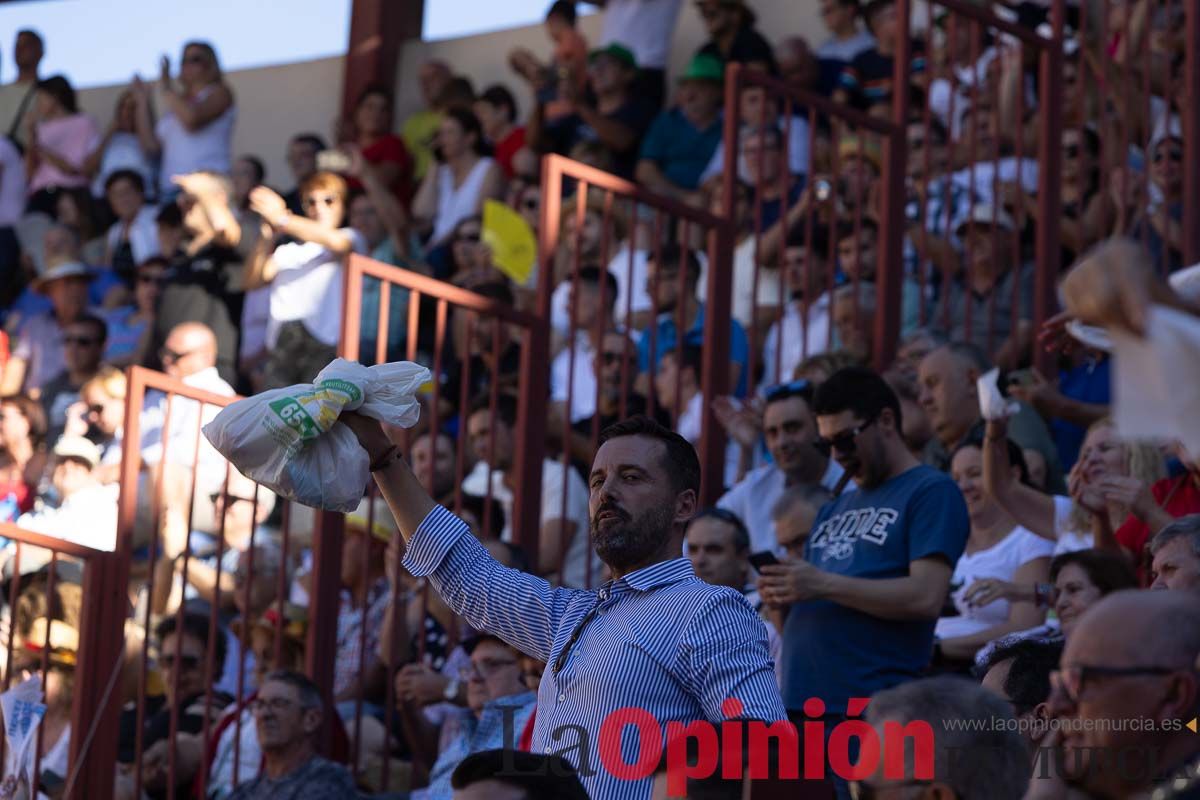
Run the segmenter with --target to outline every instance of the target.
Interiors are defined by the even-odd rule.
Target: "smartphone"
[[[780,562],[773,552],[769,551],[762,551],[760,552],[752,553],[749,558],[750,563],[756,571],[761,572],[762,567],[768,565],[774,565]]]
[[[339,173],[349,172],[351,164],[350,158],[345,152],[335,149],[328,149],[318,153],[316,157],[316,164],[319,171]]]

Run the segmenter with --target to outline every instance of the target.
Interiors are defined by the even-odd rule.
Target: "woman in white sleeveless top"
[[[200,171],[208,171],[226,174],[230,171],[232,138],[236,115],[233,93],[224,81],[215,51],[207,42],[189,42],[184,48],[178,76],[178,88],[172,82],[168,57],[164,56],[159,87],[163,105],[163,114],[154,127],[155,142],[161,156],[160,185],[162,196],[173,196],[176,192],[172,177]]]
[[[500,199],[503,189],[503,176],[499,166],[492,158],[483,155],[486,147],[481,126],[474,114],[464,109],[455,108],[447,111],[441,123],[436,137],[435,152],[438,162],[437,168],[427,171],[413,204],[413,216],[430,232],[426,247],[432,249],[448,243],[458,222],[468,217],[481,214],[485,199]]]
[[[1009,602],[1006,598],[987,596],[986,587],[995,581],[1037,585],[1047,581],[1053,543],[1025,529],[983,490],[983,442],[976,436],[970,437],[954,452],[950,472],[963,493],[970,519],[970,530],[965,551],[955,565],[951,585],[951,597],[958,614],[938,619],[934,632],[938,647],[946,661],[968,664],[979,649],[995,638],[1044,623],[1046,610],[1034,602],[1024,600]],[[1028,481],[1028,474],[1020,449],[1006,439],[1000,442],[1008,452],[1006,469],[1014,480]]]

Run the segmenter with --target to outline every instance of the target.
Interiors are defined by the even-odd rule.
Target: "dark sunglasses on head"
[[[93,346],[100,343],[100,339],[93,337],[71,336],[63,336],[63,343],[66,345],[72,345],[85,347],[89,346]]]
[[[856,452],[856,438],[874,423],[874,417],[857,426],[840,432],[831,438],[819,437],[813,441],[813,447],[825,457],[829,457],[835,447],[842,454],[851,455]]]
[[[798,379],[786,383],[775,385],[766,390],[764,397],[765,401],[769,403],[797,396],[801,396],[808,400],[812,393],[812,383],[806,379]]]

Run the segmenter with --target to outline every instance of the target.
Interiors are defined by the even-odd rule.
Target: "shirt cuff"
[[[442,506],[435,506],[421,523],[409,541],[402,564],[414,577],[426,577],[436,570],[452,548],[468,530],[467,524]]]

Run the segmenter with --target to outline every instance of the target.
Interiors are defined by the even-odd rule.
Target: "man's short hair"
[[[1192,514],[1180,518],[1165,527],[1154,536],[1149,545],[1151,554],[1155,555],[1172,541],[1183,539],[1187,541],[1192,552],[1196,557],[1200,558],[1200,514]]]
[[[577,13],[574,0],[557,0],[551,6],[546,15],[547,19],[557,16],[563,19],[569,26],[574,27],[577,20]]]
[[[507,117],[510,122],[514,122],[518,117],[518,110],[516,101],[510,90],[502,84],[494,84],[486,88],[477,99],[497,108],[504,107],[507,111]]]
[[[307,133],[302,133],[292,137],[291,143],[297,143],[304,144],[319,152],[327,149],[327,145],[322,137],[315,133],[309,132]]]
[[[876,693],[868,705],[867,716],[872,724],[890,720],[905,724],[919,720],[929,724],[934,748],[934,779],[951,787],[956,796],[973,800],[1005,800],[1023,796],[1033,769],[1026,742],[1015,726],[996,723],[1013,717],[1011,710],[1004,700],[970,680],[950,677],[936,677],[916,680]],[[904,743],[904,774],[913,775],[914,748]]]
[[[183,226],[182,213],[179,207],[176,203],[168,203],[160,208],[154,220],[158,226],[164,226],[172,228],[179,228]]]
[[[749,550],[750,544],[750,538],[748,530],[740,516],[733,512],[723,508],[713,506],[701,509],[692,517],[688,524],[689,529],[695,522],[705,519],[713,519],[731,527],[733,531],[733,543],[735,552],[741,553]]]
[[[490,281],[486,283],[471,287],[471,291],[486,298],[494,300],[508,306],[514,306],[515,302],[513,293],[508,283],[501,281]]]
[[[893,414],[897,431],[902,429],[902,419],[899,401],[895,393],[883,378],[871,369],[863,367],[848,367],[837,371],[818,387],[814,395],[813,410],[816,416],[835,415],[848,410],[863,421],[874,419],[885,409],[890,409]]]
[[[697,385],[699,385],[703,374],[703,351],[701,347],[686,342],[680,347],[673,347],[666,350],[661,354],[661,358],[671,357],[676,360],[679,371],[690,368],[693,372]]]
[[[518,414],[518,404],[516,398],[505,392],[497,392],[495,410],[492,417],[511,427],[516,425]],[[468,417],[483,411],[490,411],[492,407],[491,403],[492,397],[490,392],[485,391],[474,398],[469,407]]]
[[[836,230],[836,242],[840,242],[846,239],[855,238],[862,233],[866,232],[870,232],[877,241],[879,226],[874,220],[868,217],[862,217],[859,221],[847,220],[843,220],[838,223]]]
[[[485,781],[496,781],[523,790],[528,800],[588,800],[588,795],[581,784],[573,766],[560,756],[512,750],[495,749],[480,751],[469,755],[458,764],[451,776],[452,789],[460,790]]]
[[[490,533],[497,536],[507,525],[507,521],[503,506],[496,497],[488,498],[482,495],[474,495],[465,492],[461,493],[460,506],[462,510],[474,516],[482,527],[486,519],[490,524]],[[445,504],[449,508],[453,508],[454,500],[452,496]],[[477,532],[481,537],[485,532],[481,530]]]
[[[972,343],[963,341],[953,341],[943,345],[956,359],[981,373],[987,372],[992,366],[990,359],[982,348]]]
[[[119,169],[112,172],[106,179],[104,183],[104,189],[107,194],[116,182],[123,180],[129,181],[134,187],[139,194],[145,195],[145,181],[142,175],[136,171],[131,169]]]
[[[610,307],[615,306],[619,286],[616,276],[608,270],[595,265],[587,265],[580,268],[578,275],[578,279],[581,284],[585,283],[598,288],[603,284],[604,298]]]
[[[672,270],[677,269],[682,261],[686,271],[686,282],[695,283],[699,281],[701,270],[701,264],[694,250],[682,247],[676,243],[669,243],[662,246],[658,252],[651,250],[648,256],[648,262],[661,266],[667,265]]]
[[[181,615],[171,614],[165,617],[156,625],[154,633],[160,648],[166,637],[178,633],[191,637],[202,643],[205,648],[209,646],[211,630],[209,616],[193,612],[185,612]],[[212,680],[214,684],[222,678],[227,646],[226,638],[222,630],[217,630],[211,638],[213,646],[213,671]]]
[[[827,227],[820,224],[813,224],[811,236],[808,232],[807,223],[794,225],[790,230],[786,244],[786,248],[804,248],[810,257],[816,257],[824,261],[828,260],[829,236]]]
[[[313,709],[324,710],[324,701],[320,690],[317,686],[308,676],[292,670],[284,669],[278,669],[270,672],[264,678],[264,683],[272,681],[284,683],[295,688],[299,696],[300,705],[303,710]]]
[[[996,647],[989,656],[984,667],[984,673],[1007,661],[1013,661],[1002,688],[1004,693],[1019,714],[1027,713],[1048,699],[1051,691],[1050,673],[1058,668],[1064,645],[1062,640],[1049,640],[1026,637]]]
[[[701,480],[701,470],[698,457],[692,444],[676,432],[670,430],[647,416],[635,416],[605,428],[599,435],[600,446],[613,439],[632,436],[641,436],[658,440],[665,446],[666,456],[663,465],[677,494],[689,490],[698,494]]]
[[[785,489],[773,505],[771,511],[772,522],[778,520],[789,514],[799,505],[803,504],[811,506],[814,510],[818,510],[832,498],[832,493],[823,486],[816,484],[799,483]]]
[[[84,324],[91,327],[95,335],[100,341],[101,345],[107,342],[108,332],[108,325],[103,319],[95,315],[85,312],[67,324],[74,325]]]

